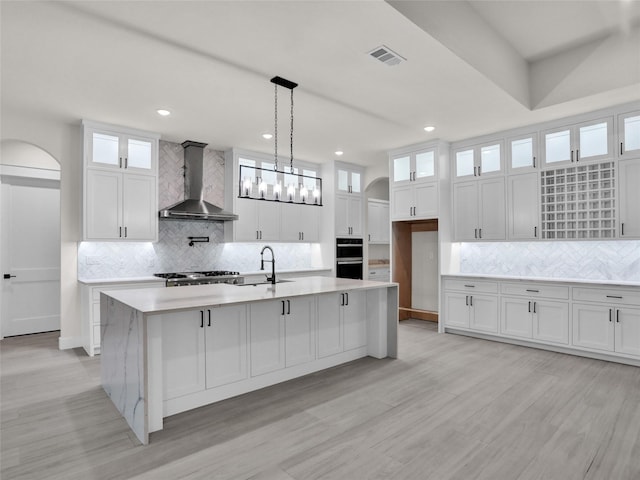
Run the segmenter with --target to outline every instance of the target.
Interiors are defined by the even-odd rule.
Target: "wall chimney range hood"
[[[204,168],[203,161],[204,147],[208,144],[192,141],[186,141],[182,143],[184,150],[185,172],[185,200],[159,211],[159,217],[163,219],[199,220],[218,221],[228,221],[237,220],[238,216],[230,212],[225,211],[221,208],[209,203],[204,200],[204,178],[203,180]]]

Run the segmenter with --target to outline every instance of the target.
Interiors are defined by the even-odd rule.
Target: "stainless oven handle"
[[[363,248],[363,245],[361,244],[337,244],[337,247],[359,248]]]
[[[355,261],[337,261],[337,264],[340,265],[346,265],[357,264],[361,264],[363,263],[362,260],[357,260],[359,261],[353,260]]]

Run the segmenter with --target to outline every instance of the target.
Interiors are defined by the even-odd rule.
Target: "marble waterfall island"
[[[168,288],[163,287],[116,291],[101,294],[101,377],[103,387],[142,444],[148,444],[150,433],[162,429],[165,417],[285,381],[367,356],[381,358],[397,356],[398,284],[324,277],[303,277],[284,283],[240,286],[221,284]]]

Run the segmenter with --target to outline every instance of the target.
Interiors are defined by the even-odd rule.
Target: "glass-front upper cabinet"
[[[152,136],[146,137],[135,132],[129,133],[125,131],[112,130],[90,122],[84,122],[85,154],[85,161],[87,166],[141,173],[155,174],[157,167],[157,148],[158,138]]]
[[[392,157],[392,162],[393,184],[397,186],[406,183],[431,181],[436,179],[436,153],[435,149],[429,149],[427,150],[422,150]]]
[[[607,159],[612,156],[612,131],[613,119],[611,117],[553,129],[542,132],[542,138],[543,146],[542,150],[545,166],[551,166]]]
[[[509,173],[523,173],[534,170],[538,167],[537,152],[537,134],[533,133],[506,139],[507,161]]]
[[[453,159],[453,171],[455,180],[469,179],[475,177],[490,176],[503,174],[504,170],[503,165],[503,141],[495,141],[479,145],[462,148],[454,150]]]
[[[363,188],[362,183],[363,171],[359,166],[336,162],[336,175],[337,193],[361,194]]]
[[[618,131],[619,153],[620,157],[626,157],[632,155],[636,155],[640,154],[640,111],[636,111],[621,115],[618,116]]]

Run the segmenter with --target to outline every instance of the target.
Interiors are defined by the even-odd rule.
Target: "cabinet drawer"
[[[498,294],[498,286],[497,282],[479,281],[471,279],[446,279],[444,282],[444,290],[456,290],[468,292],[487,293],[491,293]]]
[[[569,287],[552,285],[551,285],[516,283],[501,283],[501,293],[508,295],[520,295],[532,298],[538,298],[569,299]]]
[[[640,290],[625,290],[614,288],[596,288],[574,287],[572,291],[573,299],[579,301],[595,302],[611,304],[630,305],[640,305]]]

